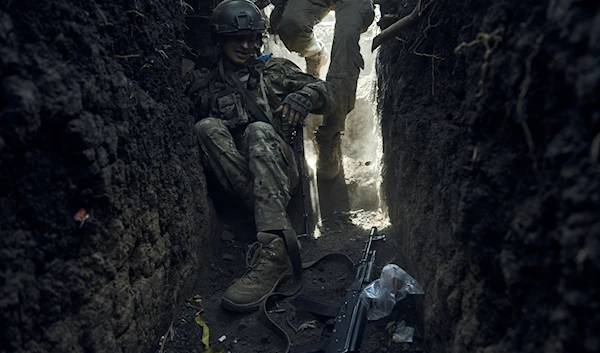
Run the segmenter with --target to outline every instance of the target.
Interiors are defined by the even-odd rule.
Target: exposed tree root
[[[426,7],[427,6],[422,6],[422,2],[423,1],[419,0],[414,9],[406,16],[400,19],[396,22],[384,30],[378,35],[373,39],[372,44],[371,50],[373,51],[383,43],[392,39],[396,37],[401,32],[411,27],[417,23],[419,18],[422,14]]]
[[[525,104],[525,98],[528,92],[531,81],[532,62],[534,58],[539,52],[541,44],[544,39],[544,35],[542,34],[536,38],[533,50],[527,58],[525,70],[525,76],[520,88],[516,109],[517,116],[524,132],[529,152],[530,159],[532,160],[532,167],[538,180],[540,180],[540,173],[535,153],[535,148],[531,132],[526,121]]]
[[[141,56],[140,54],[130,54],[126,55],[116,55],[114,56],[118,59],[125,59],[125,60],[133,58],[137,58]]]
[[[487,73],[488,65],[488,60],[491,54],[497,47],[503,38],[499,35],[504,31],[504,27],[500,27],[489,33],[481,32],[477,34],[476,38],[469,42],[461,42],[454,50],[455,55],[462,49],[466,47],[471,47],[478,44],[483,44],[486,49],[484,55],[484,60],[481,66],[481,70],[480,79],[478,82],[478,90],[475,95],[475,97],[481,97],[483,94],[483,87],[484,79]]]

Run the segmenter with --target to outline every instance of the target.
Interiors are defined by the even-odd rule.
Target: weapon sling
[[[259,317],[264,323],[286,343],[285,353],[294,352],[312,352],[339,351],[349,352],[348,348],[354,353],[360,345],[360,336],[361,328],[364,322],[354,321],[366,315],[366,308],[359,303],[352,307],[353,313],[348,316],[349,322],[344,324],[348,330],[344,330],[343,325],[337,333],[335,327],[343,321],[336,321],[332,333],[337,336],[332,347],[325,341],[304,345],[299,349],[292,349],[291,341],[286,332],[269,317],[267,309],[270,300],[277,297],[294,295],[300,288],[295,286],[285,293],[274,293],[266,297],[260,306]],[[375,250],[371,250],[373,241],[385,239],[384,235],[377,235],[377,227],[372,227],[370,236],[363,250],[356,277],[346,294],[346,304],[355,300],[361,300],[356,297],[363,288],[364,284],[370,282],[370,278],[375,259]],[[329,316],[334,317],[338,316],[345,304],[341,305],[332,313],[328,304],[312,300],[308,301],[300,295],[293,300],[297,308],[301,308],[299,299],[302,299],[304,304],[308,303],[311,308],[307,310],[314,313],[324,314],[328,311]],[[323,256],[315,261],[303,263],[301,268],[306,269],[324,261],[334,261],[347,264],[353,269],[354,264],[347,255],[339,253],[331,253]],[[347,299],[350,294],[351,299]]]
[[[276,292],[267,296],[260,306],[259,311],[259,317],[264,324],[281,339],[285,342],[285,349],[282,353],[289,353],[292,346],[291,341],[285,330],[271,319],[268,312],[268,307],[270,303],[284,297],[289,297],[294,295],[301,289],[301,278],[299,283],[295,279],[294,282],[286,292]],[[312,267],[324,261],[332,261],[347,264],[352,270],[354,267],[354,263],[346,254],[340,253],[328,253],[316,260],[304,263],[301,263],[301,271]]]

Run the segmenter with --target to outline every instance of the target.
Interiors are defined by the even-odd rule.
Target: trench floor
[[[195,303],[203,308],[183,300],[170,328],[156,352],[167,353],[182,353],[203,352],[205,347],[202,342],[203,328],[195,322],[198,313],[209,328],[209,345],[221,347],[224,352],[239,353],[248,352],[279,353],[285,352],[284,342],[268,329],[259,319],[257,312],[240,314],[227,311],[220,306],[220,297],[231,283],[245,271],[245,249],[255,241],[254,227],[251,215],[226,203],[222,205],[215,203],[224,238],[216,242],[210,252],[207,268],[198,274]],[[311,234],[318,234],[301,238],[302,258],[304,262],[313,260],[329,252],[341,252],[347,254],[356,263],[359,259],[370,229],[356,225],[356,218],[368,216],[349,209],[347,184],[342,173],[337,179],[318,182],[319,205],[321,220],[315,219],[315,212],[310,212]],[[410,296],[398,303],[390,316],[367,323],[363,336],[361,352],[368,353],[399,352],[423,352],[422,296]],[[336,303],[342,300],[355,275],[347,266],[333,262],[327,262],[305,271],[303,285],[299,293],[325,302]],[[324,324],[308,313],[295,309],[287,298],[277,302],[272,314],[275,321],[286,330],[294,345],[300,345],[321,340]],[[400,263],[396,257],[397,237],[392,227],[379,228],[378,234],[386,234],[387,241],[375,243],[377,267],[374,271],[373,278],[377,278],[382,267],[388,263]],[[394,327],[402,321],[415,329],[413,343],[398,343],[393,340]],[[302,232],[302,197],[298,194],[292,200],[288,211],[298,233]]]

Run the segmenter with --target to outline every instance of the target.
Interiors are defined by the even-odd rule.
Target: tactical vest
[[[227,127],[234,131],[245,129],[248,124],[257,121],[270,123],[286,142],[290,144],[291,130],[288,121],[280,116],[273,116],[272,107],[276,107],[280,104],[279,99],[273,91],[266,84],[263,76],[265,64],[263,60],[256,60],[249,64],[242,77],[232,77],[225,73],[221,63],[216,72],[215,79],[210,81],[209,86],[211,111],[211,115],[222,119]]]

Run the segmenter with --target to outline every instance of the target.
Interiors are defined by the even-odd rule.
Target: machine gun
[[[352,353],[359,352],[368,308],[364,304],[361,298],[362,291],[370,282],[375,259],[376,251],[372,249],[372,241],[385,240],[385,235],[377,235],[377,228],[373,227],[363,250],[361,259],[358,265],[356,276],[353,282],[347,291],[343,304],[339,305],[334,305],[315,300],[301,295],[292,300],[292,304],[299,309],[307,311],[320,318],[328,319],[326,325],[323,339],[319,342],[291,348],[291,353]]]

